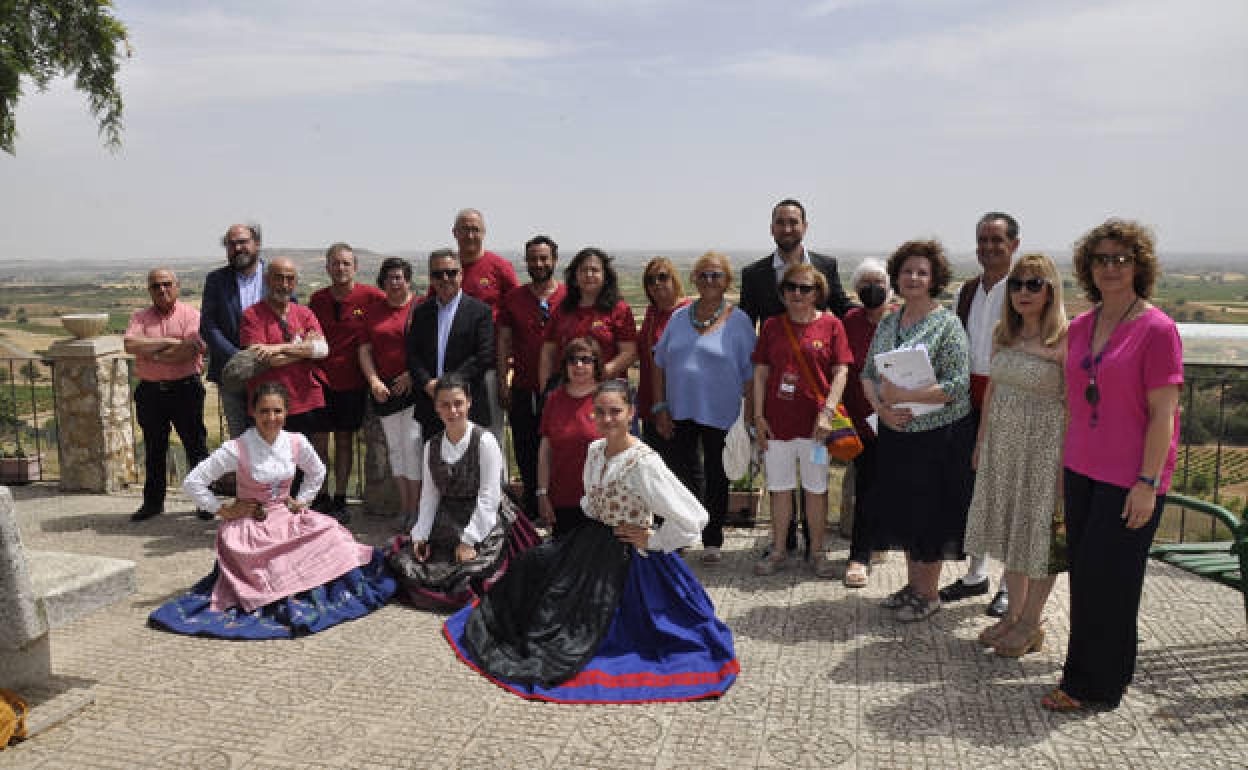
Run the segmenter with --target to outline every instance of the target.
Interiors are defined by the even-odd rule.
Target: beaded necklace
[[[708,320],[700,322],[697,318],[697,311],[701,300],[695,300],[690,309],[689,318],[693,327],[699,332],[704,331],[714,325],[719,319],[725,310],[727,303],[726,299],[721,298],[721,302],[716,310]]]

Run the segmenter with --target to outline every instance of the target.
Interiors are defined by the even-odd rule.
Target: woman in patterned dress
[[[445,634],[460,658],[496,684],[524,698],[549,701],[614,703],[693,700],[719,696],[729,688],[739,672],[730,631],[716,616],[710,599],[675,550],[695,543],[708,517],[704,508],[664,465],[657,453],[628,432],[634,412],[627,383],[611,379],[598,387],[593,415],[604,438],[592,443],[584,470],[586,512],[592,520],[565,537],[531,549],[478,603],[455,614],[445,624]],[[657,515],[664,519],[657,531],[651,527]]]
[[[187,475],[182,486],[200,509],[212,512],[222,520],[216,536],[217,561],[212,572],[186,594],[168,602],[151,613],[149,623],[177,633],[236,639],[272,639],[314,633],[369,613],[386,603],[396,590],[380,550],[358,543],[347,529],[332,518],[307,508],[325,480],[325,467],[304,435],[283,431],[290,395],[282,383],[266,382],[254,389],[250,405],[255,424],[236,439],[226,442]],[[237,474],[238,498],[227,505],[217,500],[210,489],[212,483],[231,471]],[[305,473],[301,492],[292,497],[289,490],[297,468]]]
[[[1004,657],[1018,657],[1041,648],[1045,636],[1040,619],[1060,565],[1053,557],[1054,520],[1059,504],[1058,493],[1065,414],[1063,369],[1067,323],[1057,267],[1047,255],[1027,254],[1017,261],[1007,277],[1008,300],[994,332],[991,374],[972,461],[977,473],[965,540],[967,552],[994,556],[1006,565],[1005,579],[1011,598],[1009,614],[980,634],[979,642]]]
[[[388,561],[408,599],[419,606],[460,608],[502,576],[511,558],[538,541],[535,532],[501,488],[503,454],[491,433],[467,419],[471,406],[470,389],[465,379],[453,373],[439,378],[434,390],[435,408],[446,428],[431,438],[425,448],[423,477],[418,518],[410,533],[410,540],[397,537]]]

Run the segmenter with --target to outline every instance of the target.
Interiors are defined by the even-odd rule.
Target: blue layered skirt
[[[444,625],[444,634],[460,659],[499,686],[526,699],[566,703],[629,703],[695,700],[721,696],[733,684],[739,671],[730,630],[719,620],[703,587],[678,555],[655,552],[641,554],[617,541],[610,529],[593,521],[563,538],[529,550],[485,596],[451,616]]]
[[[395,594],[396,582],[386,565],[383,553],[376,549],[368,565],[357,567],[322,585],[272,602],[247,613],[236,606],[222,610],[210,609],[211,598],[218,575],[217,567],[207,576],[195,584],[189,592],[167,602],[151,613],[148,620],[151,625],[176,633],[231,639],[280,639],[316,633],[343,622],[364,616],[386,604]]]

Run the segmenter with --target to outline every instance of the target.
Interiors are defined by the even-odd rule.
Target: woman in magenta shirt
[[[1074,263],[1077,280],[1095,307],[1071,321],[1065,371],[1068,417],[1064,448],[1064,497],[1070,568],[1070,634],[1061,683],[1041,701],[1049,710],[1072,711],[1089,706],[1116,708],[1133,676],[1137,645],[1136,623],[1148,551],[1160,517],[1175,461],[1178,437],[1178,402],[1183,379],[1182,346],[1174,321],[1148,302],[1159,270],[1151,231],[1135,222],[1112,219],[1086,234],[1075,246]]]

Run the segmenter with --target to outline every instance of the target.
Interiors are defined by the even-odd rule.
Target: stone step
[[[59,627],[133,594],[138,589],[134,562],[115,558],[60,552],[25,549],[25,553],[33,591],[49,628]]]

